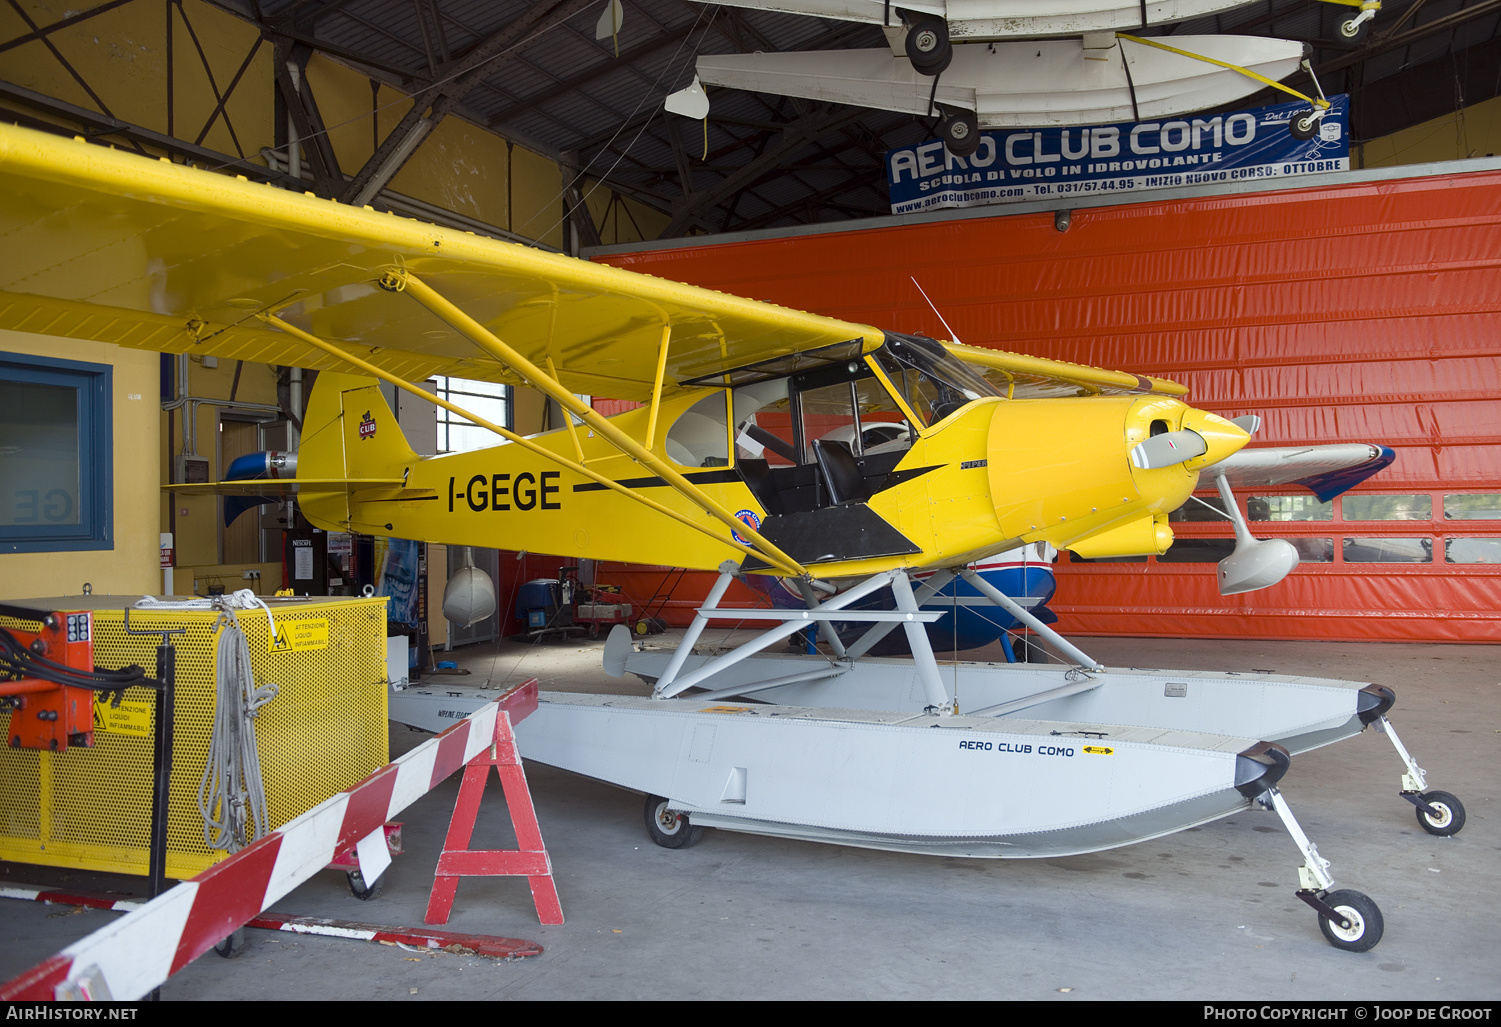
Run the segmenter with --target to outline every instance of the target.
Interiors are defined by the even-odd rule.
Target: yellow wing
[[[663,389],[670,395],[676,382],[845,341],[869,351],[883,339],[876,329],[685,285],[208,172],[12,126],[0,126],[0,327],[169,352],[186,352],[319,369],[339,367],[337,360],[256,318],[266,310],[409,381],[439,374],[513,383],[519,379],[419,304],[377,288],[376,281],[391,267],[408,269],[538,366],[554,365],[559,381],[574,392],[649,401],[664,327],[672,326]]]
[[[1168,380],[1097,368],[1010,352],[949,342],[944,345],[954,355],[980,368],[987,378],[1008,398],[1044,398],[1052,396],[1152,394],[1183,396],[1189,391],[1185,386]]]
[[[425,307],[383,291],[376,283],[389,268],[406,268],[540,368],[551,364],[558,382],[576,393],[650,401],[664,327],[672,331],[663,376],[663,396],[727,370],[849,341],[865,352],[879,346],[884,335],[871,327],[715,292],[259,184],[13,126],[0,126],[0,328],[85,339],[165,352],[183,352],[318,369],[343,369],[341,361],[287,333],[270,328],[256,315],[268,312],[408,382],[439,374],[519,384],[516,373],[475,346]],[[1005,394],[1023,397],[1132,392],[1186,393],[1173,382],[950,343],[954,353],[982,367]]]

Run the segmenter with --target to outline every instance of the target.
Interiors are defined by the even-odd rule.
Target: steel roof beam
[[[570,79],[559,82],[544,95],[538,95],[514,104],[490,117],[488,122],[491,128],[499,127],[516,116],[556,97],[561,93],[582,89],[606,75],[621,70],[627,64],[633,63],[686,38],[696,26],[690,25],[674,31],[667,36],[647,41],[622,52],[619,58],[611,58],[607,65],[597,66]]]
[[[555,0],[551,3],[534,4],[519,18],[480,42],[457,61],[442,68],[444,78],[418,93],[411,108],[345,189],[341,200],[358,205],[367,203],[399,170],[434,126],[446,116],[468,92],[546,31],[589,6],[594,0]]]
[[[132,0],[112,0],[112,1],[41,27],[33,26],[33,31],[0,43],[0,53],[32,41],[44,38],[52,33],[87,20],[130,2]]]
[[[661,237],[666,238],[681,234],[693,217],[715,206],[738,190],[749,185],[794,152],[816,141],[820,136],[842,128],[864,115],[863,109],[840,107],[829,112],[807,116],[789,124],[780,141],[770,146],[765,153],[732,173],[719,185],[695,194],[673,217]]]
[[[337,196],[345,183],[306,75],[306,66],[312,55],[311,49],[302,44],[284,42],[276,44],[273,62],[273,70],[275,83],[299,136],[296,142],[307,155],[313,173],[315,194],[328,198]],[[291,67],[295,63],[298,77],[293,78]]]

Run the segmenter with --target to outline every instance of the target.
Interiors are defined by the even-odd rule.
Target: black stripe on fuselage
[[[738,472],[730,468],[708,471],[692,472],[684,473],[683,477],[694,484],[722,484],[742,481]],[[618,482],[621,486],[632,488],[647,488],[669,486],[668,482],[660,476],[652,476],[640,478],[623,479]],[[572,490],[576,493],[589,491],[604,490],[609,487],[594,481],[575,485]]]

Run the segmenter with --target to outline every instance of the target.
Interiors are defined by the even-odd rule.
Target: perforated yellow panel
[[[271,652],[266,614],[259,609],[237,612],[250,649],[257,684],[277,683],[280,693],[260,710],[254,721],[271,826],[275,829],[389,762],[386,694],[385,598],[363,599],[269,600],[284,650]],[[147,874],[152,776],[155,692],[136,687],[127,691],[120,711],[104,726],[96,713],[93,748],[71,747],[63,754],[0,748],[0,859],[135,874]],[[187,633],[172,635],[177,669],[168,829],[168,876],[190,879],[228,854],[207,847],[197,797],[206,762],[215,709],[217,615],[210,611],[143,612],[131,609],[128,627],[134,631],[185,628]],[[138,663],[154,678],[160,634],[127,634],[125,598],[95,597],[8,601],[31,607],[65,610],[92,609],[95,665],[112,668]],[[25,627],[24,623],[0,618],[0,627]],[[0,729],[9,727],[9,712],[0,712]]]

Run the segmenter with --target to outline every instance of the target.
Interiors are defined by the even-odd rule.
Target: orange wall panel
[[[1195,404],[1228,416],[1257,412],[1265,421],[1258,443],[1278,446],[1366,440],[1393,446],[1398,461],[1360,489],[1365,492],[1469,490],[1501,491],[1501,176],[1488,172],[1127,204],[1074,211],[1069,232],[1058,233],[1049,211],[647,251],[599,258],[617,266],[886,328],[943,337],[948,334],[912,284],[916,277],[963,342],[1175,379],[1190,386]],[[1501,572],[1483,565],[1347,565],[1302,566],[1280,586],[1244,597],[1218,597],[1211,564],[1059,565],[1058,610],[1068,631],[1109,633],[1201,635],[1501,641]],[[1445,521],[1301,527],[1305,536],[1431,536],[1440,555],[1445,536],[1501,537],[1501,521]],[[1195,524],[1196,538],[1230,533]]]

